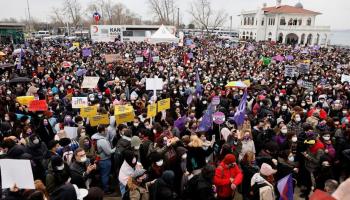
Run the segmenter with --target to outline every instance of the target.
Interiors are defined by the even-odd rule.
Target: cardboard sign
[[[72,108],[80,108],[88,106],[88,98],[86,97],[72,97]]]
[[[296,74],[296,67],[288,65],[285,66],[285,71],[284,76],[287,77],[294,77]]]
[[[48,110],[48,106],[46,100],[34,100],[30,102],[29,105],[28,110],[33,112],[38,111],[46,111]]]
[[[168,99],[165,99],[158,101],[158,112],[160,112],[164,110],[170,109],[170,98],[166,98]]]
[[[301,86],[309,91],[313,91],[314,87],[313,89],[313,83],[312,82],[304,81],[303,81],[301,85]]]
[[[350,83],[350,75],[348,75],[342,74],[341,79],[341,83],[347,82]]]
[[[108,114],[104,114],[102,115],[98,115],[94,116],[91,118],[90,119],[90,125],[92,126],[96,126],[101,124],[105,125],[109,125],[109,118]]]
[[[151,104],[147,106],[147,118],[155,117],[157,113],[157,104]]]
[[[100,78],[100,77],[85,76],[81,86],[81,88],[92,88],[92,89],[96,88],[97,85]]]
[[[1,159],[0,161],[1,173],[1,177],[2,189],[9,188],[13,187],[15,183],[16,185],[19,189],[35,189],[34,180],[30,160],[8,159]]]
[[[133,121],[134,117],[135,117],[134,112],[128,112],[130,113],[126,113],[118,115],[115,116],[116,122],[118,125],[124,123],[125,123]]]
[[[163,80],[160,78],[147,78],[146,81],[146,90],[162,90],[163,88]]]
[[[138,63],[139,63],[143,62],[144,58],[142,57],[136,57],[136,58],[135,62]]]
[[[34,96],[20,96],[15,99],[22,105],[24,105],[28,106],[30,102],[34,100]]]
[[[79,48],[80,47],[80,43],[78,42],[73,42],[73,47]]]
[[[215,112],[213,115],[213,119],[214,123],[218,124],[219,125],[224,123],[225,121],[225,114],[221,112]]]
[[[106,53],[105,58],[107,64],[110,63],[116,62],[118,59],[118,54],[107,54]]]
[[[70,127],[66,126],[65,125],[64,130],[66,133],[67,137],[69,137],[71,139],[76,139],[77,137],[77,127]]]
[[[87,57],[91,56],[92,52],[91,54],[91,49],[89,48],[84,48],[82,51],[82,55],[83,57]]]
[[[115,115],[118,115],[132,112],[134,111],[133,107],[130,105],[116,105],[115,108]]]
[[[308,74],[310,69],[310,65],[308,64],[301,63],[298,65],[299,73],[302,74]]]
[[[213,97],[211,102],[213,103],[211,104],[215,106],[220,104],[220,97],[219,96],[215,96]]]
[[[82,107],[80,110],[80,116],[84,117],[85,118],[89,118],[93,117],[97,115],[97,106],[90,106],[86,107]]]

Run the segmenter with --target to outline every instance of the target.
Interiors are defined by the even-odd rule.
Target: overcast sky
[[[315,24],[319,25],[330,25],[332,29],[350,29],[350,25],[349,21],[350,17],[350,0],[300,0],[306,9],[324,13],[318,17]],[[270,6],[275,4],[276,0],[212,0],[212,4],[215,9],[224,9],[228,14],[233,16],[233,27],[237,27],[239,23],[239,18],[237,15],[243,10],[251,10],[261,6],[265,1]],[[49,20],[50,18],[52,7],[61,7],[63,0],[28,0],[29,2],[31,16],[39,20],[44,21]],[[20,19],[24,19],[26,16],[26,9],[27,7],[26,0],[0,0],[0,18],[8,18],[12,17]],[[134,12],[140,15],[142,19],[151,19],[151,14],[146,3],[148,0],[111,0],[117,2],[121,2]],[[180,9],[180,15],[183,23],[187,24],[192,20],[188,13],[190,0],[175,0],[176,4]],[[299,0],[282,0],[282,4],[295,5]],[[79,0],[82,4],[84,8],[93,0]]]

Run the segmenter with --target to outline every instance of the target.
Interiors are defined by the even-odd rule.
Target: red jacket
[[[320,109],[320,114],[319,115],[321,119],[326,119],[327,118],[327,114],[325,110],[324,109]],[[313,114],[316,110],[316,108],[312,108],[312,109],[308,111],[307,116],[309,117],[313,115]]]
[[[237,164],[233,167],[232,168],[228,168],[222,161],[219,166],[216,169],[214,179],[214,183],[216,187],[218,197],[223,198],[232,196],[233,190],[231,189],[231,185],[230,178],[234,179],[233,183],[237,186],[242,183],[243,178],[243,174]]]

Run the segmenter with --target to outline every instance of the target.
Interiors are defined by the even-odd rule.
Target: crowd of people
[[[309,195],[328,195],[337,200],[350,199],[347,195],[350,171],[350,84],[341,77],[350,73],[350,50],[333,47],[306,47],[266,42],[248,42],[234,43],[213,37],[191,37],[191,45],[137,43],[127,42],[93,43],[89,41],[80,41],[80,47],[73,47],[72,41],[28,41],[22,46],[1,46],[1,51],[7,54],[1,58],[0,113],[0,159],[30,159],[35,183],[35,190],[14,187],[2,189],[2,199],[29,200],[103,199],[104,195],[119,193],[122,199],[141,200],[181,200],[232,200],[240,194],[244,200],[270,200],[279,198],[281,194],[277,188],[278,181],[291,174],[293,180],[293,187],[301,190],[300,198],[309,199]],[[89,118],[80,116],[80,109],[72,108],[72,97],[88,97],[88,104],[98,106],[98,113],[108,114],[110,123],[91,126]],[[22,105],[16,97],[33,96],[37,100],[46,100],[48,107],[47,111],[30,112],[27,105]],[[117,124],[114,107],[120,105],[132,105],[135,116],[131,122]],[[147,117],[147,106],[165,98],[170,98],[170,109],[159,113],[153,118]],[[163,89],[155,93],[146,89],[146,78],[160,77],[164,82]],[[220,125],[203,119],[211,110],[225,113],[225,122]],[[85,76],[100,77],[97,87],[89,89],[80,87]],[[77,127],[77,138],[70,138],[64,129],[68,127]],[[247,87],[225,87],[231,81],[245,81]],[[107,63],[105,58],[106,54],[118,54],[118,60]],[[286,66],[293,66],[297,70],[286,77]],[[237,114],[244,114],[243,123],[237,123]],[[82,55],[83,48],[91,50],[89,55]],[[220,97],[219,104],[212,103],[214,98]],[[143,57],[143,62],[135,62],[136,57]],[[298,70],[301,63],[309,67]]]

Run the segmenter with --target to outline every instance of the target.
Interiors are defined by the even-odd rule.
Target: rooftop
[[[277,14],[281,13],[288,14],[297,14],[314,15],[318,15],[323,13],[321,13],[309,10],[299,7],[292,6],[286,5],[282,5],[278,7],[266,7],[261,9],[265,11],[265,13]]]

